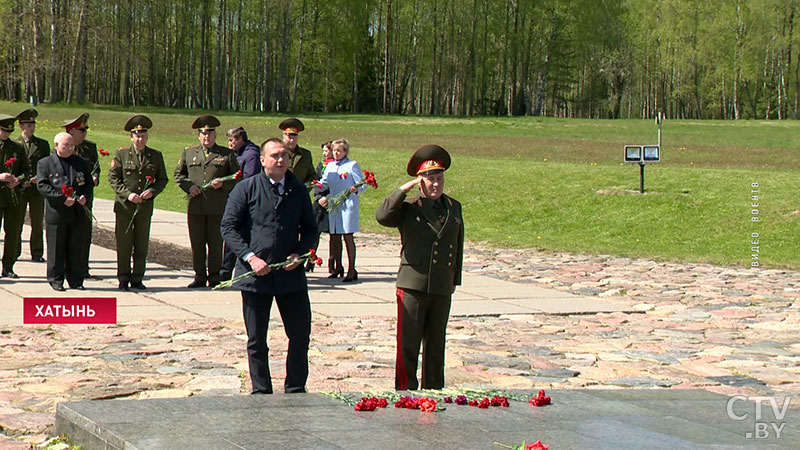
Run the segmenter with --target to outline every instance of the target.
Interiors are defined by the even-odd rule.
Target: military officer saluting
[[[138,289],[142,290],[146,289],[143,281],[149,244],[149,240],[154,197],[161,193],[168,183],[168,177],[161,152],[147,146],[148,138],[148,131],[152,126],[152,121],[145,115],[135,115],[128,120],[124,126],[124,130],[129,132],[132,145],[119,148],[109,167],[108,181],[115,193],[114,209],[116,221],[115,232],[117,252],[117,275],[120,290]],[[131,271],[131,256],[133,260],[133,271]]]
[[[16,141],[25,148],[29,163],[31,177],[22,184],[21,204],[23,221],[27,209],[30,218],[31,230],[29,240],[31,259],[35,262],[45,262],[43,234],[44,224],[44,200],[36,188],[36,168],[39,160],[50,155],[51,150],[49,142],[34,135],[36,127],[36,120],[39,112],[35,109],[31,108],[18,113],[17,118],[21,134]]]
[[[278,126],[283,132],[283,141],[289,153],[290,159],[289,169],[297,179],[306,185],[309,191],[313,187],[309,184],[316,178],[316,172],[313,164],[311,152],[308,150],[299,146],[298,141],[299,132],[304,131],[304,125],[298,118],[289,118],[282,121]]]
[[[13,267],[21,250],[21,235],[23,219],[23,208],[21,184],[25,182],[30,172],[27,155],[24,148],[9,138],[10,133],[14,131],[15,116],[0,115],[0,154],[3,164],[0,168],[0,219],[3,223],[4,239],[4,245],[2,259],[2,277],[19,278],[14,272]]]
[[[456,286],[461,284],[462,259],[464,236],[461,204],[443,193],[444,175],[452,160],[446,150],[436,145],[426,145],[417,150],[408,162],[407,173],[414,178],[391,193],[377,209],[376,218],[381,225],[399,228],[402,243],[401,262],[397,278],[398,326],[395,389],[402,390],[418,388],[417,371],[420,343],[423,347],[422,389],[440,389],[444,387],[445,338],[452,296]],[[405,198],[413,188],[419,188],[420,195]]]
[[[188,285],[189,288],[201,288],[207,285],[214,287],[220,282],[220,271],[222,260],[223,243],[220,230],[220,224],[227,200],[228,193],[236,183],[234,179],[223,181],[222,177],[236,174],[240,170],[235,151],[216,144],[216,129],[220,124],[219,120],[211,115],[201,115],[194,120],[192,127],[198,131],[199,145],[189,146],[183,150],[178,164],[174,172],[174,181],[190,196],[187,207],[189,236],[192,250],[192,263],[195,274],[193,282]]]
[[[62,127],[72,136],[74,145],[74,154],[83,158],[87,162],[87,166],[91,173],[91,179],[93,186],[97,186],[99,182],[100,170],[98,162],[98,154],[97,145],[93,142],[85,139],[89,128],[88,124],[89,114],[85,113],[77,117],[63,122]],[[91,278],[89,271],[89,265],[90,251],[92,239],[92,220],[85,221],[86,229],[84,233],[83,251],[82,260],[87,263],[83,271],[84,278]],[[90,199],[86,205],[91,212],[93,206],[93,197],[88,197]]]

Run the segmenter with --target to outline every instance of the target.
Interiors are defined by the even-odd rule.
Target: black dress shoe
[[[85,290],[85,287],[82,285],[79,285],[71,287],[72,289],[81,290]]]
[[[135,281],[137,282],[131,282],[130,284],[131,289],[146,290],[146,286],[140,281]]]
[[[194,281],[190,283],[187,287],[191,289],[203,288],[207,285],[205,280],[194,280]]]
[[[36,257],[32,257],[32,262],[43,263],[47,261],[41,256],[38,256]]]
[[[19,276],[11,270],[3,270],[1,275],[3,276],[1,277],[15,278],[13,279],[19,278]]]
[[[119,290],[128,291],[129,291],[129,283],[126,281],[120,281],[118,287]]]
[[[219,281],[209,281],[208,284],[209,287],[213,289],[215,287],[221,282]]]
[[[51,282],[50,285],[54,291],[65,291],[64,285],[56,282]]]

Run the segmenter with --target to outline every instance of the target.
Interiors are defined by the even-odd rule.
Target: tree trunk
[[[303,0],[302,4],[300,21],[299,26],[298,53],[297,60],[295,64],[294,76],[292,90],[291,111],[296,111],[296,102],[300,71],[301,71],[303,58],[303,43],[305,27],[306,7],[306,0]]]

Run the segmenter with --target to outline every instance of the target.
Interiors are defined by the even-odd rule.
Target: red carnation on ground
[[[542,406],[551,405],[551,397],[545,395],[545,390],[540,390],[537,396],[532,397],[529,401],[530,404],[538,407]]]
[[[104,156],[108,156],[111,154],[108,151],[102,148],[99,148],[98,151],[100,155]]]

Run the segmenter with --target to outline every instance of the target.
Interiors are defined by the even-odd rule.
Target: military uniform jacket
[[[140,194],[147,188],[154,193],[154,197],[161,193],[168,183],[168,178],[162,153],[149,147],[145,147],[140,158],[135,149],[130,146],[119,148],[110,165],[108,177],[109,183],[115,192],[114,212],[116,212],[121,208],[132,213],[137,205],[127,200],[129,195],[133,193]],[[153,198],[141,203],[143,210],[152,210]],[[147,186],[147,176],[154,178],[153,184]]]
[[[85,140],[79,145],[75,146],[75,154],[87,161],[87,166],[92,176],[97,177],[99,186],[100,175],[101,171],[98,162],[99,155],[98,154],[97,146],[93,141]]]
[[[234,150],[215,144],[208,152],[209,156],[206,158],[203,147],[199,145],[186,147],[182,152],[178,165],[174,172],[174,179],[181,189],[188,194],[192,184],[201,187],[215,179],[234,174],[240,169]],[[203,191],[205,195],[202,194],[189,199],[187,207],[188,214],[209,215],[222,215],[225,209],[228,193],[236,183],[236,180],[223,181],[223,188],[215,189],[210,186]]]
[[[288,170],[285,176],[285,190],[278,196],[266,174],[263,170],[259,175],[241,181],[231,192],[220,227],[225,243],[237,257],[235,273],[240,274],[250,271],[251,267],[242,258],[251,250],[257,256],[270,264],[284,261],[293,253],[300,255],[307,253],[313,247],[317,235],[316,226],[308,193],[304,185]],[[270,295],[285,294],[308,288],[305,273],[301,266],[293,270],[275,269],[265,276],[249,277],[234,285],[241,290]]]
[[[38,161],[50,155],[51,151],[49,142],[34,135],[30,139],[28,144],[26,145],[22,136],[21,136],[15,140],[21,146],[26,149],[26,153],[28,158],[31,175],[32,177],[36,175],[36,170],[38,163]],[[39,194],[35,182],[24,188],[23,190],[25,197],[38,196]]]
[[[14,205],[13,196],[16,196],[16,205],[22,200],[22,185],[27,179],[30,173],[30,169],[28,159],[24,147],[9,139],[2,142],[2,150],[0,150],[3,164],[0,168],[0,173],[11,173],[20,179],[20,184],[13,189],[14,195],[6,182],[0,183],[0,208],[5,208]],[[13,161],[9,164],[13,157]]]
[[[74,190],[73,197],[78,198],[84,194],[87,198],[87,206],[92,199],[94,185],[91,179],[92,175],[85,159],[73,154],[62,163],[58,155],[54,153],[47,157],[40,160],[37,166],[37,188],[39,192],[45,199],[45,221],[49,224],[66,224],[86,216],[84,209],[77,201],[68,208],[64,203],[66,198],[61,190],[64,185],[71,186]]]
[[[315,175],[316,173],[313,165],[311,152],[304,148],[297,146],[292,154],[290,151],[291,159],[290,169],[294,175],[300,182],[305,184],[309,183],[315,179]]]
[[[431,294],[450,295],[461,282],[464,235],[461,203],[443,194],[438,201],[442,202],[441,213],[434,208],[434,201],[417,197],[406,199],[406,194],[398,189],[391,193],[378,208],[376,212],[376,219],[381,225],[399,228],[402,243],[401,262],[397,278],[397,287],[425,292]]]

